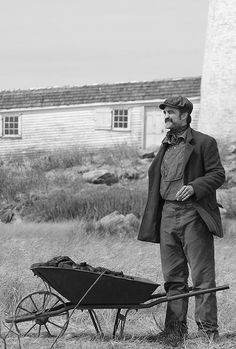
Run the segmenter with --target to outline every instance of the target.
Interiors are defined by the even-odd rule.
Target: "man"
[[[216,189],[222,185],[225,179],[225,173],[220,160],[216,141],[212,137],[194,130],[190,127],[193,105],[187,98],[180,96],[167,98],[159,107],[164,111],[165,126],[169,131],[163,141],[159,151],[149,169],[149,187],[148,198],[139,233],[138,239],[143,241],[160,243],[161,261],[166,293],[170,296],[188,292],[188,279],[190,267],[193,286],[193,290],[215,287],[215,271],[213,234],[222,237],[223,235],[220,214],[216,198]],[[195,319],[200,333],[208,335],[211,339],[218,335],[217,313],[216,294],[212,293],[195,297]],[[188,298],[168,302],[163,336],[169,336],[173,334],[181,338],[187,333],[187,320]]]

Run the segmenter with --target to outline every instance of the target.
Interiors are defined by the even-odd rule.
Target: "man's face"
[[[164,111],[163,111],[165,119],[165,125],[166,129],[175,129],[183,126],[186,125],[186,117],[187,117],[186,113],[181,113],[178,109],[170,107],[165,107]]]

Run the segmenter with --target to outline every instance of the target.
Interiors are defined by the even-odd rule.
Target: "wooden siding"
[[[107,106],[89,106],[57,108],[50,109],[44,108],[40,110],[26,110],[21,112],[21,125],[22,133],[21,138],[14,138],[0,137],[0,156],[5,156],[9,154],[18,154],[31,153],[39,151],[48,151],[61,148],[74,149],[82,149],[86,148],[95,149],[113,146],[119,144],[133,145],[142,148],[144,145],[145,134],[144,136],[144,105],[140,104],[127,104],[119,105],[119,108],[123,107],[129,109],[130,126],[130,130],[113,130],[107,126],[103,129],[101,123],[99,124],[98,119],[103,112],[108,116],[117,105],[116,104]],[[196,98],[192,100],[194,107],[192,117],[192,127],[198,130],[199,108],[200,99]],[[18,114],[6,111],[0,115],[16,115]],[[158,107],[158,103],[153,103],[154,106]]]
[[[54,150],[60,148],[74,149],[79,148],[99,148],[125,143],[131,145],[142,146],[142,130],[143,106],[128,107],[130,120],[130,131],[115,131],[111,129],[100,129],[96,127],[96,111],[99,107],[88,108],[84,107],[70,109],[72,108],[50,110],[32,111],[26,111],[21,114],[22,121],[22,134],[21,138],[12,138],[0,137],[0,156],[6,155],[12,153],[16,154],[23,153],[31,153],[37,151],[43,151]],[[110,112],[114,109],[110,106]],[[3,115],[8,115],[6,111]]]

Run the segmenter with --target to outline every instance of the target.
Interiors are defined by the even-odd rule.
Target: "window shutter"
[[[100,108],[102,109],[97,109],[96,112],[95,125],[95,129],[111,129],[112,117],[111,109],[107,108]]]

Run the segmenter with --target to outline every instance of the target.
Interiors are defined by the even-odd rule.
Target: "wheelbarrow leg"
[[[99,321],[95,312],[93,309],[88,309],[89,314],[92,321],[95,329],[97,333],[98,334],[102,336],[104,335]]]
[[[113,330],[113,338],[115,338],[117,330],[120,325],[120,329],[119,336],[121,337],[123,336],[124,330],[125,325],[127,316],[130,309],[127,309],[124,314],[121,314],[121,308],[117,309],[116,317]]]

